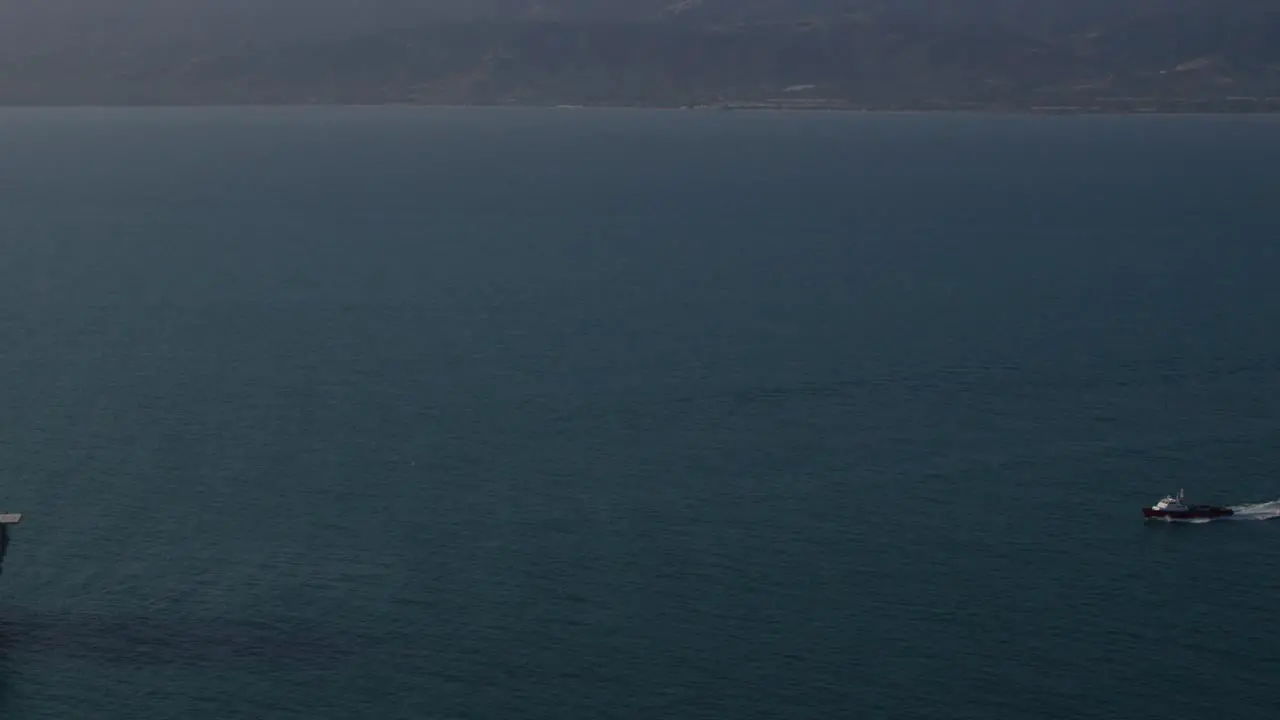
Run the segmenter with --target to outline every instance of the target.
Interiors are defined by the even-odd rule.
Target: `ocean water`
[[[0,718],[71,718],[1064,718],[1165,717],[1272,718],[1280,658],[1275,632],[1280,572],[1280,480],[1280,120],[1263,117],[1033,117],[613,111],[609,110],[241,109],[3,110],[0,126],[0,510],[24,512],[0,574]],[[1143,523],[1138,509],[1184,486],[1191,501],[1241,505],[1244,522]]]

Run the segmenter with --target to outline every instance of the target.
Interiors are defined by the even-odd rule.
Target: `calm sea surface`
[[[1280,520],[1144,525],[1138,509],[1184,486],[1190,500],[1248,506],[1280,499],[1280,122],[1260,117],[1028,117],[606,111],[355,109],[3,110],[0,126],[0,510],[24,512],[0,575],[0,716],[7,719],[448,718],[967,718],[1087,720],[1145,716],[1159,700],[1161,718],[1274,718],[1280,663]],[[1254,505],[1243,515],[1268,518],[1276,505]]]

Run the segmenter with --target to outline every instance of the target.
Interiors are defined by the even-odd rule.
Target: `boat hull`
[[[1211,519],[1231,516],[1235,513],[1232,509],[1226,507],[1208,506],[1195,506],[1179,510],[1166,510],[1147,507],[1142,508],[1144,517],[1149,518],[1192,519]]]

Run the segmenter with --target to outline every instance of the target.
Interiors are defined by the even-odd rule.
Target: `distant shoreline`
[[[750,101],[695,105],[638,104],[510,103],[441,103],[392,101],[384,102],[227,102],[223,101],[151,103],[143,102],[99,103],[85,102],[47,103],[10,103],[0,100],[0,110],[115,109],[226,109],[238,108],[279,109],[366,108],[557,110],[634,110],[707,113],[754,112],[926,115],[943,114],[1055,116],[1120,116],[1124,115],[1153,116],[1280,116],[1280,103],[1268,104],[1252,109],[1185,109],[1165,107],[1119,108],[1046,106],[1024,107],[911,107],[860,106],[851,104],[797,104]]]

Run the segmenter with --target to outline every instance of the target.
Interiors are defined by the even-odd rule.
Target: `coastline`
[[[471,109],[552,110],[632,110],[705,113],[747,112],[822,113],[895,115],[1001,115],[1058,116],[1096,115],[1185,116],[1265,116],[1280,115],[1280,98],[1268,98],[1249,107],[1225,107],[1210,101],[1190,101],[1126,106],[1111,103],[1075,106],[1047,105],[1028,106],[966,103],[924,106],[907,103],[895,104],[863,104],[848,102],[731,101],[686,105],[651,103],[480,102],[348,101],[326,101],[218,100],[175,102],[102,102],[68,100],[63,102],[10,102],[0,99],[0,110],[71,109],[190,109],[257,108],[299,109],[310,108],[413,108],[447,110]]]

